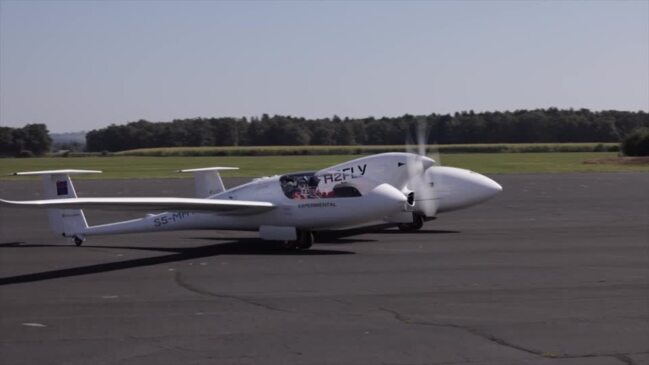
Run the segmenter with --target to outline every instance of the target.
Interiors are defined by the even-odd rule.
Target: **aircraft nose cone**
[[[435,184],[436,193],[440,199],[438,212],[443,212],[466,208],[483,202],[492,198],[503,190],[502,186],[493,180],[481,174],[469,170],[450,167],[436,167],[429,176]]]
[[[490,196],[488,197],[491,197],[501,192],[503,189],[501,185],[495,181],[483,175],[481,176],[485,179],[481,182],[482,188],[486,191],[484,192]]]
[[[490,178],[480,174],[476,173],[472,173],[471,179],[475,196],[475,200],[480,201],[484,201],[489,199],[496,195],[502,191],[502,186],[495,181]]]

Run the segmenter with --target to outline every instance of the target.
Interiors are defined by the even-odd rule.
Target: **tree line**
[[[28,124],[21,128],[0,127],[0,155],[28,157],[35,155],[41,155],[49,151],[52,143],[46,124]]]
[[[408,135],[412,136],[419,122],[426,124],[428,143],[453,144],[476,143],[550,143],[573,142],[619,142],[635,129],[641,127],[649,127],[649,115],[645,112],[572,110],[549,109],[543,109],[477,113],[469,111],[452,114],[433,114],[422,116],[405,115],[391,118],[342,118],[337,117],[316,119],[277,115],[271,116],[265,114],[258,118],[203,118],[179,119],[168,122],[152,122],[141,120],[123,125],[114,125],[91,131],[86,136],[86,150],[90,152],[117,151],[140,148],[188,146],[247,146],[302,145],[393,145],[405,143]]]
[[[422,122],[428,131],[427,142],[444,144],[487,143],[619,142],[640,126],[649,128],[649,115],[645,112],[572,110],[544,109],[477,113],[470,111],[451,114],[433,114],[422,116],[405,115],[391,118],[341,118],[337,117],[316,119],[277,115],[248,118],[201,118],[179,119],[168,122],[151,122],[144,120],[97,129],[86,134],[86,152],[118,151],[139,148],[193,146],[356,145],[397,145],[405,143],[408,135],[412,136]],[[28,124],[21,128],[0,127],[0,155],[11,156],[41,155],[54,147],[45,124]]]

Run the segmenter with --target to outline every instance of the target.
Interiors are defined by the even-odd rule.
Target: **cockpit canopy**
[[[357,187],[343,176],[333,178],[328,174],[318,176],[315,172],[304,172],[285,175],[281,176],[279,180],[283,191],[287,198],[292,199],[315,199],[338,198],[358,197],[362,196]]]

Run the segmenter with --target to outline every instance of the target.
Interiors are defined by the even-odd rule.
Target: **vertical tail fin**
[[[177,171],[183,173],[190,172],[194,173],[195,187],[195,193],[197,198],[206,198],[219,193],[225,191],[225,188],[219,173],[220,170],[238,170],[238,167],[208,167],[210,168],[187,169]]]
[[[75,198],[77,197],[70,175],[74,174],[95,173],[101,173],[101,171],[91,170],[52,170],[48,171],[41,171],[19,172],[13,174],[17,176],[42,175],[43,191],[43,198],[48,199]],[[81,236],[88,226],[84,213],[81,209],[48,209],[48,216],[51,229],[56,233],[66,237]]]

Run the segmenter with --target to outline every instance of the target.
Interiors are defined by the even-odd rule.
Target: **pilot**
[[[308,198],[308,183],[306,178],[304,177],[300,177],[297,182],[297,187],[296,191],[298,191],[301,196],[302,200]]]
[[[309,178],[308,183],[308,197],[311,198],[318,198],[319,196],[317,189],[318,187],[319,182],[319,178],[314,175]]]
[[[295,180],[291,177],[282,177],[280,181],[281,183],[282,189],[287,197],[292,198],[296,190],[296,185]]]

